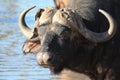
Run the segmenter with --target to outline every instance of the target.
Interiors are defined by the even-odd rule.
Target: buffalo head
[[[27,52],[31,52],[38,53],[37,56],[38,65],[39,63],[41,66],[50,67],[51,70],[56,73],[59,73],[62,69],[67,68],[74,69],[76,70],[80,64],[77,63],[80,62],[81,62],[83,58],[82,57],[87,54],[92,52],[94,49],[96,43],[101,43],[110,40],[114,35],[116,31],[116,23],[109,13],[101,9],[99,9],[99,12],[105,16],[109,23],[109,28],[106,32],[98,33],[92,31],[86,28],[86,26],[83,21],[81,16],[78,14],[77,14],[75,10],[69,9],[65,9],[67,8],[57,10],[52,8],[48,8],[43,11],[39,13],[40,15],[36,17],[36,20],[35,25],[33,30],[30,29],[26,24],[24,19],[27,12],[33,8],[35,7],[31,7],[22,12],[19,18],[19,25],[23,33],[28,39],[24,45],[23,47],[23,51],[27,53]],[[79,58],[81,58],[81,61],[79,61]]]

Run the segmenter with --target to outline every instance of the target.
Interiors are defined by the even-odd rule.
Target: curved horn
[[[32,31],[27,25],[25,21],[25,16],[27,13],[29,11],[34,8],[36,7],[34,6],[29,8],[28,8],[23,11],[20,15],[19,17],[19,21],[17,22],[19,22],[19,26],[22,32],[28,39],[32,37],[33,33]]]
[[[96,43],[100,42],[104,42],[109,40],[113,37],[116,32],[117,26],[116,22],[112,16],[108,13],[105,11],[101,9],[99,9],[99,12],[104,15],[107,19],[109,23],[109,28],[106,32],[100,33],[93,32],[89,30],[83,26],[82,29],[79,29],[80,33],[86,38],[91,41]]]
[[[117,26],[116,22],[112,16],[105,11],[101,9],[99,9],[99,12],[104,15],[107,19],[109,23],[109,29],[105,32],[99,33],[93,32],[85,27],[85,25],[82,21],[82,20],[79,21],[83,23],[80,24],[80,27],[77,27],[74,22],[69,22],[68,20],[68,23],[71,27],[72,28],[77,31],[79,30],[80,33],[87,39],[91,41],[96,43],[103,42],[110,40],[114,35],[116,32]]]
[[[72,10],[70,9],[61,9],[60,11],[59,9],[53,17],[53,22],[57,22],[64,25],[70,26],[72,29],[73,30],[77,31],[78,32],[82,35],[87,39],[91,41],[96,43],[100,42],[104,42],[109,40],[113,37],[116,32],[117,26],[116,22],[110,14],[105,11],[101,9],[99,9],[99,12],[104,15],[107,19],[109,23],[109,29],[105,32],[99,33],[93,32],[85,27],[85,25],[82,21],[81,17],[74,18],[74,16],[76,16]],[[75,23],[76,22],[78,23]]]

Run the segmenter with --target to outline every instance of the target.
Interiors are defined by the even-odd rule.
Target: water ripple
[[[39,7],[44,7],[48,6],[53,5],[52,0],[29,0],[29,3],[28,0],[1,0],[0,3],[0,46],[1,44],[0,49],[0,80],[51,80],[52,79],[51,74],[49,70],[50,69],[43,68],[39,66],[38,65],[36,59],[36,55],[28,54],[30,55],[24,55],[22,51],[22,45],[25,40],[26,40],[19,29],[18,24],[18,17],[23,10],[29,6],[36,5],[41,6]],[[33,26],[34,21],[34,17],[35,9],[29,13],[26,17],[26,21],[28,25]],[[43,3],[40,2],[42,1]],[[50,4],[47,4],[48,3]]]

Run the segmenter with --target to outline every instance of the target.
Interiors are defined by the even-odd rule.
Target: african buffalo
[[[120,69],[120,62],[119,64],[120,58],[120,34],[118,30],[120,26],[116,24],[120,21],[117,17],[119,10],[119,9],[115,10],[115,5],[112,3],[115,1],[107,0],[102,1],[100,0],[69,0],[68,4],[61,9],[52,8],[48,8],[43,11],[39,11],[39,14],[41,14],[36,21],[34,30],[32,32],[29,28],[25,23],[24,19],[25,15],[31,8],[26,9],[20,16],[19,19],[19,24],[23,33],[29,38],[26,42],[23,47],[23,51],[26,53],[28,52],[32,52],[37,53],[37,59],[38,63],[42,66],[49,67],[51,71],[58,74],[59,73],[65,69],[71,70],[77,72],[77,73],[81,73],[87,76],[92,80],[120,80],[120,72],[119,67]]]

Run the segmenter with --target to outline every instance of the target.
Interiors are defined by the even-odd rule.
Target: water
[[[31,54],[27,55],[24,55],[22,52],[22,45],[23,43],[26,39],[22,34],[18,26],[18,17],[21,12],[22,11],[28,7],[35,5],[38,7],[30,12],[29,13],[26,18],[27,24],[32,27],[34,22],[34,17],[35,11],[39,8],[44,8],[49,6],[53,6],[53,0],[0,0],[0,80],[53,80],[53,77],[50,72],[49,69],[41,68],[43,67],[38,66],[36,59],[36,55]]]

